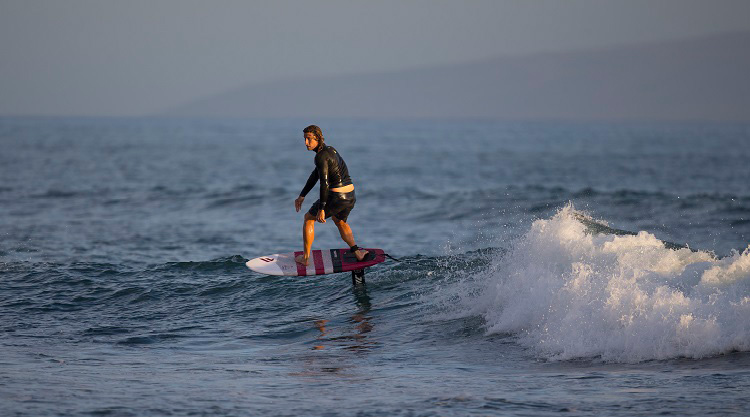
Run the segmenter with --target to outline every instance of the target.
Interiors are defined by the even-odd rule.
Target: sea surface
[[[104,119],[1,118],[0,123],[0,415],[5,416],[547,416],[749,415],[750,405],[750,124],[671,124],[451,121]],[[311,122],[321,125],[328,144],[336,147],[347,162],[359,198],[349,220],[359,246],[382,248],[398,259],[368,269],[365,286],[353,287],[349,274],[308,277],[266,277],[245,268],[247,258],[301,249],[302,216],[292,204],[313,168],[313,154],[303,147],[302,129]],[[314,248],[344,247],[333,223],[317,224]],[[316,186],[303,205],[308,208],[318,195]]]

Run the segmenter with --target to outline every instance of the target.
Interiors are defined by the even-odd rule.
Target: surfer
[[[307,150],[315,152],[315,168],[312,172],[299,196],[295,201],[295,210],[299,212],[306,195],[314,186],[316,182],[320,181],[320,198],[311,207],[304,217],[303,234],[304,254],[297,256],[294,260],[303,265],[308,265],[311,248],[314,237],[314,229],[315,221],[326,223],[326,218],[331,217],[339,230],[341,238],[345,241],[359,262],[363,260],[368,256],[368,251],[361,249],[356,245],[351,228],[347,223],[347,219],[356,202],[353,183],[350,178],[346,164],[336,149],[325,144],[322,131],[317,125],[310,125],[303,130],[305,143]]]

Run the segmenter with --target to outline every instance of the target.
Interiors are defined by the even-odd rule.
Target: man
[[[304,253],[295,258],[296,262],[308,266],[311,247],[314,237],[314,229],[315,221],[326,223],[326,218],[331,217],[338,228],[342,239],[346,242],[359,261],[365,260],[368,256],[368,251],[359,248],[356,244],[350,227],[346,221],[356,202],[353,183],[350,178],[346,164],[340,155],[333,147],[325,145],[321,129],[315,125],[310,125],[303,130],[305,143],[308,150],[316,152],[315,161],[315,167],[301,193],[295,201],[295,210],[299,212],[306,195],[314,186],[316,182],[320,181],[320,197],[304,216],[303,233]]]

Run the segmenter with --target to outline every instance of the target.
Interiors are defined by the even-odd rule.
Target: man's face
[[[306,132],[308,133],[304,133],[305,144],[307,148],[307,150],[311,151],[318,147],[318,141],[316,135],[310,132]]]

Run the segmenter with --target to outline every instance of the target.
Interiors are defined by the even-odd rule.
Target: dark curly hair
[[[310,133],[314,134],[321,144],[322,143],[324,142],[324,139],[321,128],[316,125],[311,125],[303,129],[303,133]]]

